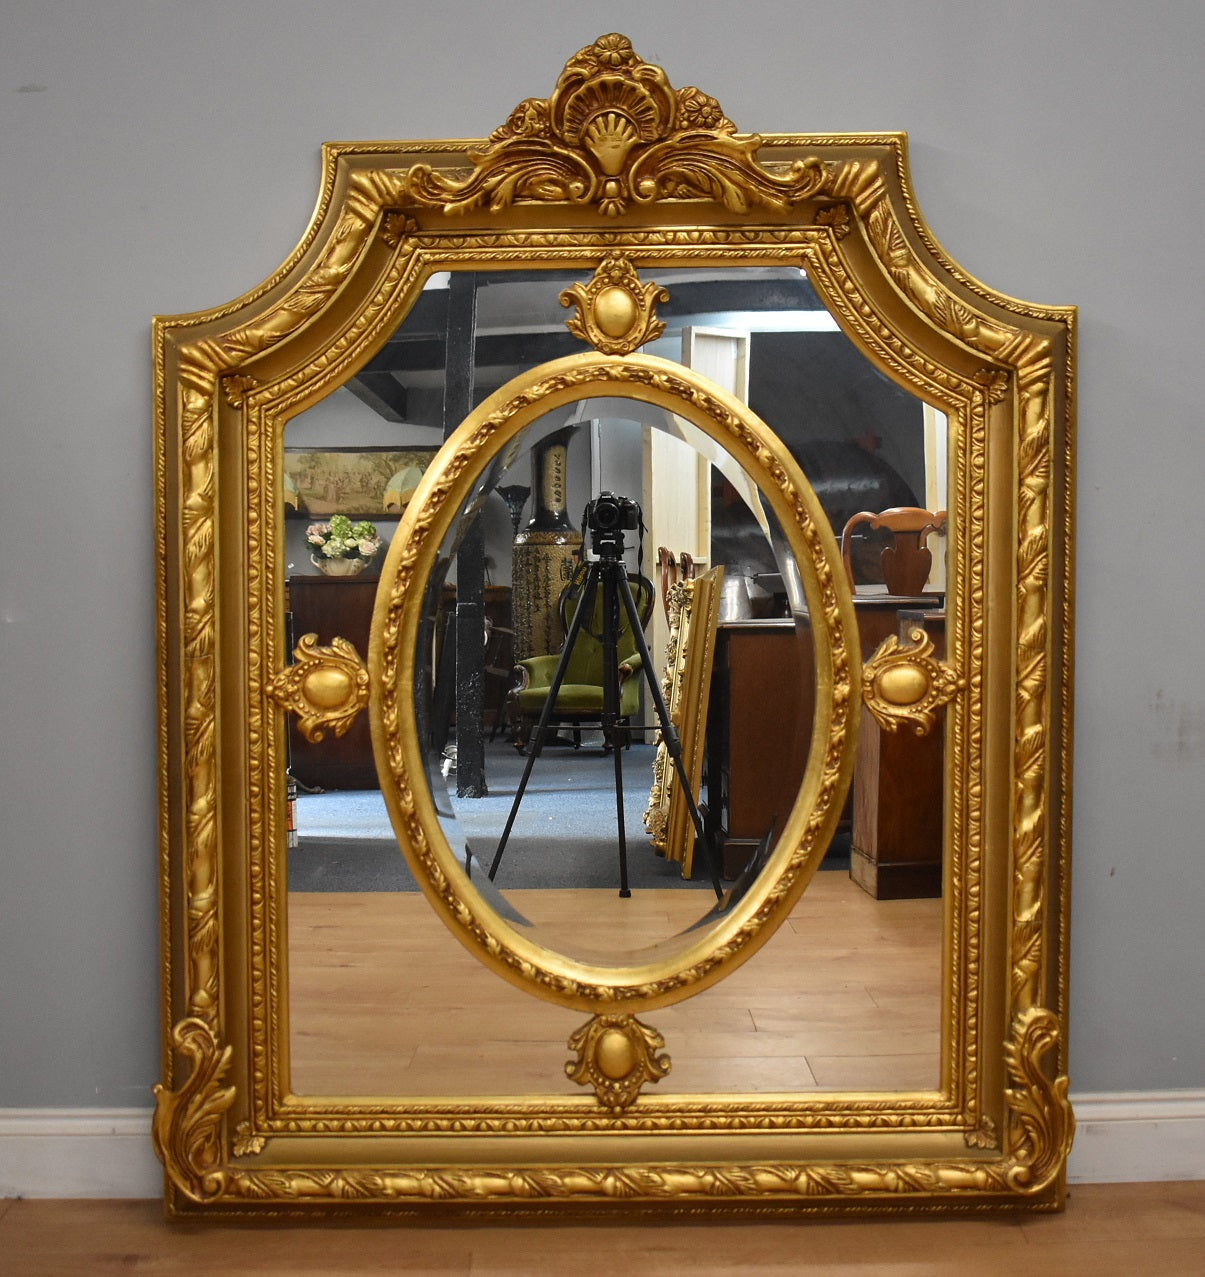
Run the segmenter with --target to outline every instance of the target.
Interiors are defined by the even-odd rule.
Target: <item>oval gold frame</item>
[[[423,477],[386,558],[376,602],[369,655],[372,733],[378,766],[393,778],[385,798],[403,853],[421,886],[449,928],[484,964],[524,990],[577,1009],[649,1010],[689,996],[715,983],[764,944],[807,886],[835,829],[853,767],[860,660],[853,603],[834,535],[804,474],[777,437],[740,401],[691,369],[653,356],[580,354],[543,364],[509,382],[484,401],[451,436]],[[633,399],[684,417],[726,448],[765,495],[799,564],[809,614],[824,623],[813,627],[817,694],[813,736],[803,783],[775,850],[753,887],[714,927],[699,930],[679,952],[667,940],[659,957],[615,965],[591,964],[551,952],[499,917],[457,868],[427,785],[412,701],[424,591],[442,542],[487,464],[536,419],[568,403],[604,396]]]
[[[574,54],[547,99],[526,98],[487,141],[327,143],[317,209],[300,243],[273,275],[227,306],[154,320],[156,532],[163,1040],[153,1139],[164,1166],[168,1213],[212,1218],[374,1212],[408,1219],[460,1213],[541,1219],[621,1210],[742,1215],[1059,1209],[1074,1124],[1068,1094],[1066,1033],[1072,708],[1075,309],[1020,302],[977,281],[940,249],[916,206],[903,134],[742,134],[704,91],[677,88],[613,33]],[[284,423],[350,377],[380,349],[435,270],[591,270],[618,252],[649,279],[665,268],[745,265],[802,267],[839,325],[873,364],[949,417],[950,583],[945,670],[914,650],[896,655],[948,696],[941,1070],[938,1090],[684,1096],[644,1094],[617,1116],[587,1097],[295,1095],[290,1083],[283,716],[313,708],[278,698],[297,678],[284,637],[283,522],[279,499]],[[627,109],[630,148],[621,155],[579,127],[591,95]],[[870,713],[886,708],[865,683],[861,695]]]

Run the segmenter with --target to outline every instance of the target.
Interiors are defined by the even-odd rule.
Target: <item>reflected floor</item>
[[[292,1088],[302,1094],[466,1095],[583,1095],[564,1075],[568,1038],[587,1016],[537,1000],[488,972],[447,930],[421,894],[388,892],[289,893]],[[674,1070],[651,1093],[794,1092],[817,1090],[933,1089],[939,1084],[941,900],[874,901],[840,872],[818,874],[784,925],[762,950],[718,986],[677,1005],[642,1016],[664,1035]],[[653,888],[621,901],[612,890],[567,890],[557,912],[567,935],[595,934],[613,940],[624,927],[675,929],[698,911],[694,893]]]

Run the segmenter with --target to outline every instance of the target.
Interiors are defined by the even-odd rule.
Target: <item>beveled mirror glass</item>
[[[731,1213],[1058,1208],[1072,1129],[1065,1061],[1074,311],[1019,303],[972,280],[942,253],[915,209],[903,135],[742,135],[704,91],[677,87],[615,34],[573,56],[546,98],[528,97],[485,142],[327,144],[320,202],[305,238],[271,279],[219,311],[156,320],[164,1059],[154,1127],[171,1214],[507,1213],[538,1218],[622,1209]]]

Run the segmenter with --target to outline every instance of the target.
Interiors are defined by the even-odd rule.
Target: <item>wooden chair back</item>
[[[918,595],[924,590],[932,565],[932,554],[927,545],[928,536],[945,531],[947,515],[944,510],[934,512],[918,507],[893,507],[877,513],[866,511],[860,512],[848,520],[842,532],[841,543],[842,559],[851,589],[856,590],[851,552],[851,541],[854,532],[863,525],[876,529],[886,529],[892,533],[893,541],[882,552],[881,560],[884,581],[890,594],[903,596]]]

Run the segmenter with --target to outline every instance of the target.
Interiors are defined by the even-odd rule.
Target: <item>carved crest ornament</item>
[[[914,206],[901,134],[801,137],[740,134],[711,95],[675,87],[621,35],[608,33],[570,58],[549,97],[524,99],[486,142],[328,145],[319,210],[302,242],[272,278],[225,308],[155,321],[164,1062],[152,1133],[173,1215],[508,1213],[536,1218],[585,1209],[737,1214],[1059,1208],[1074,1122],[1067,1096],[1065,1029],[1070,680],[1074,311],[1019,303],[974,282],[934,244]],[[818,745],[804,802],[791,815],[767,876],[704,941],[620,973],[599,973],[525,940],[463,890],[439,837],[408,727],[420,596],[437,545],[480,470],[530,421],[577,396],[624,394],[684,416],[731,450],[768,495],[807,577],[817,641]],[[564,1073],[595,1093],[518,1098],[295,1095],[289,1075],[283,716],[293,714],[310,740],[341,731],[371,705],[377,763],[407,860],[444,923],[495,973],[541,998],[593,1014],[572,1036]],[[841,813],[861,701],[888,730],[930,731],[942,710],[947,743],[944,980],[940,1085],[935,1091],[674,1095],[660,1032],[631,1014],[687,998],[717,982],[764,944],[800,896]],[[944,411],[951,425],[951,563],[946,657],[938,662],[924,633],[884,644],[863,670],[851,604],[815,503],[769,430],[695,373],[635,352],[661,332],[659,270],[740,265],[800,267],[847,334],[881,371]],[[473,411],[406,518],[381,579],[371,653],[302,636],[290,662],[283,632],[282,425],[345,380],[377,350],[436,271],[490,269],[579,270],[588,279],[561,292],[570,329],[592,349],[519,378]]]

